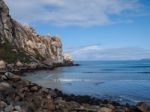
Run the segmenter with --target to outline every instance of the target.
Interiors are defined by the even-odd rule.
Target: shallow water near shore
[[[24,77],[22,78],[26,79],[43,86],[43,87],[55,89],[56,88],[63,91],[63,92],[68,94],[83,95],[88,95],[100,98],[108,99],[126,103],[130,103],[132,104],[136,103],[140,101],[150,101],[150,61],[142,60],[144,61],[81,61],[75,62],[81,65],[80,66],[66,67],[62,67],[54,69],[56,70],[50,71],[46,70],[33,72],[31,73],[25,73]]]

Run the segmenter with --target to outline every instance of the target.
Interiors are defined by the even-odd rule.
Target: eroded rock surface
[[[62,44],[59,37],[53,36],[41,36],[36,33],[34,29],[29,26],[25,25],[23,25],[19,23],[13,19],[11,17],[9,14],[9,9],[3,0],[0,0],[0,60],[2,60],[9,64],[16,63],[17,61],[17,66],[22,66],[26,63],[30,63],[32,66],[32,63],[37,63],[38,65],[42,65],[42,64],[46,65],[61,64],[65,63],[65,60],[63,55]],[[10,66],[13,67],[13,65]]]

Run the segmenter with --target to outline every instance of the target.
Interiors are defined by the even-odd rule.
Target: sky
[[[45,34],[56,35],[60,37],[62,41],[64,52],[70,53],[74,60],[133,60],[137,59],[150,58],[150,0],[5,0],[8,5],[10,9],[10,13],[15,19],[24,24],[27,24],[34,27],[38,33],[43,35]]]

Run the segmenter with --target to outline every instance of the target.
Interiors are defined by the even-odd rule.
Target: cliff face
[[[33,29],[27,26],[23,26],[15,21],[13,21],[13,27],[14,35],[12,40],[14,44],[17,48],[21,48],[29,54],[36,58],[36,59],[47,63],[47,64],[51,64],[51,62],[59,63],[63,63],[62,46],[60,39],[57,37],[44,36],[40,36],[33,31]]]
[[[36,33],[33,28],[26,26],[23,25],[12,19],[10,15],[9,14],[9,10],[7,6],[4,2],[3,0],[0,0],[0,60],[3,60],[10,63],[10,62],[17,61],[17,60],[27,62],[25,61],[43,63],[50,65],[54,63],[64,63],[64,57],[62,51],[62,45],[60,39],[57,37],[45,36],[41,36]]]

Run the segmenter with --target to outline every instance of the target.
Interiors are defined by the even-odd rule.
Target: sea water
[[[88,95],[100,98],[108,99],[112,100],[116,100],[120,102],[131,103],[136,103],[142,101],[150,101],[150,61],[146,60],[140,61],[77,61],[76,63],[80,64],[80,66],[67,67],[63,67],[57,68],[51,71],[47,70],[38,71],[30,73],[25,73],[25,74],[24,78],[38,84],[43,86],[43,87],[55,89],[56,88],[63,91],[63,92],[68,94],[83,95]]]

